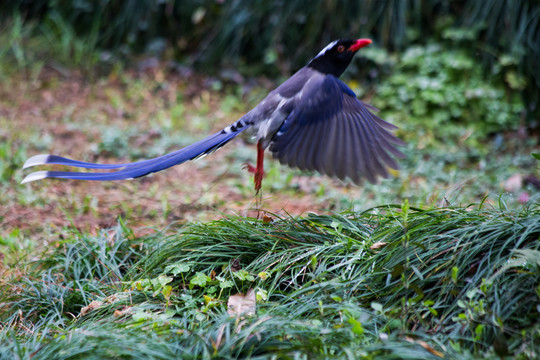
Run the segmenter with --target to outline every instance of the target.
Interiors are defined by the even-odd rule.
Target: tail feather
[[[244,127],[235,132],[226,132],[222,131],[191,145],[184,148],[162,156],[152,159],[123,164],[98,164],[78,161],[69,159],[54,155],[38,155],[31,158],[26,161],[24,167],[25,168],[37,165],[50,164],[56,164],[95,169],[121,169],[116,171],[106,173],[94,172],[41,171],[32,173],[25,177],[22,183],[25,183],[46,178],[62,178],[84,180],[94,180],[98,181],[111,180],[122,180],[140,177],[150,173],[160,171],[168,168],[210,153],[218,149],[244,130]]]
[[[129,163],[123,164],[101,164],[85,162],[70,159],[55,155],[45,154],[39,154],[41,155],[36,155],[30,158],[24,163],[23,168],[24,169],[38,165],[53,164],[63,165],[76,167],[96,169],[117,169],[129,165]]]

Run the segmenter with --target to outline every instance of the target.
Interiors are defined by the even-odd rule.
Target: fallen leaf
[[[254,315],[256,310],[256,296],[254,290],[250,289],[246,295],[240,294],[230,296],[227,305],[229,315],[243,315],[241,314],[250,315]]]
[[[407,342],[414,343],[419,345],[425,349],[432,354],[441,358],[444,358],[444,354],[441,352],[436,350],[432,347],[426,342],[422,340],[416,340],[408,336],[406,336],[405,339]]]
[[[444,354],[443,353],[436,350],[427,343],[426,342],[421,340],[417,340],[416,343],[423,347],[425,349],[432,354],[439,357],[444,358]]]
[[[79,315],[81,317],[85,316],[92,311],[100,307],[103,303],[102,301],[94,300],[87,306],[82,308]]]
[[[386,242],[378,241],[376,242],[372,245],[370,247],[371,250],[375,250],[385,246],[388,244]]]
[[[132,307],[126,306],[125,305],[122,309],[118,309],[114,311],[113,315],[116,319],[116,317],[120,317],[131,313]]]
[[[119,300],[118,294],[115,294],[111,295],[105,298],[105,302],[108,303],[113,303]]]

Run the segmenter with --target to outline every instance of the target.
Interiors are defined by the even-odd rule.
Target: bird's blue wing
[[[308,83],[302,93],[302,97],[296,100],[295,106],[273,138],[270,148],[274,155],[281,163],[304,170],[315,170],[326,175],[344,180],[348,178],[359,184],[364,177],[371,182],[376,182],[378,176],[387,177],[387,167],[398,168],[397,163],[391,155],[399,157],[404,155],[395,147],[404,143],[388,131],[397,128],[373,114],[364,103],[357,99],[353,91],[344,83],[332,75],[326,75],[324,78]]]
[[[56,164],[79,167],[97,169],[121,169],[113,172],[78,172],[56,171],[41,171],[29,174],[21,183],[29,182],[46,178],[61,178],[85,180],[121,180],[135,178],[143,176],[153,172],[157,172],[192,159],[208,154],[218,149],[244,130],[246,128],[241,128],[234,132],[222,131],[184,148],[156,158],[132,163],[120,164],[98,164],[78,161],[69,159],[54,155],[38,155],[31,158],[26,161],[24,168],[38,165],[49,164]]]

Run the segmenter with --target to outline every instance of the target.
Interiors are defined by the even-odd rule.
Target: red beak
[[[365,46],[366,46],[372,43],[372,40],[368,39],[358,39],[347,49],[350,51],[354,51],[354,52]]]

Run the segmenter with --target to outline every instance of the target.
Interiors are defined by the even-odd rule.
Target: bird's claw
[[[256,168],[248,162],[244,162],[242,165],[242,169],[245,170],[247,170],[249,173],[254,174],[256,173]]]
[[[242,169],[246,169],[249,173],[254,174],[254,179],[255,189],[257,193],[258,193],[262,186],[262,181],[265,174],[265,173],[262,169],[255,167],[248,162],[246,162],[242,164]]]

